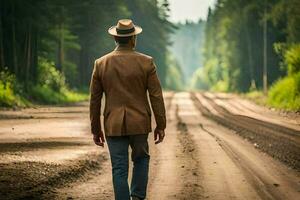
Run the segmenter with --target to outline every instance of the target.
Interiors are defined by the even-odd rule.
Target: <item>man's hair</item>
[[[116,36],[114,37],[116,42],[119,44],[128,44],[131,38],[133,38],[133,36],[123,37],[118,37]]]

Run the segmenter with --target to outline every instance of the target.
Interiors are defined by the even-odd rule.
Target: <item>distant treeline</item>
[[[209,10],[206,26],[206,37],[204,51],[204,69],[207,80],[203,81],[210,87],[223,87],[224,90],[233,91],[248,91],[251,87],[262,88],[263,84],[264,48],[264,44],[266,41],[267,73],[268,83],[271,84],[280,77],[287,74],[286,66],[282,65],[284,52],[300,41],[300,1],[296,0],[218,0],[213,10]],[[266,38],[264,38],[264,20],[266,20]]]
[[[204,41],[204,37],[205,21],[200,20],[197,22],[193,22],[187,21],[184,23],[177,23],[176,25],[177,29],[171,37],[172,45],[170,48],[170,50],[172,57],[175,62],[169,64],[170,77],[167,78],[168,81],[173,83],[172,88],[170,85],[170,88],[178,89],[189,88],[193,87],[193,76],[196,70],[204,64],[202,64],[203,60],[202,49]],[[181,74],[181,79],[177,78],[174,73],[176,64],[176,61],[179,66],[178,74]],[[176,77],[172,80],[171,82],[171,77]],[[182,87],[173,87],[178,85]]]
[[[147,0],[142,1],[138,0],[30,0],[24,1],[14,0],[0,0],[0,71],[7,71],[2,73],[2,77],[8,76],[7,73],[12,74],[22,89],[26,94],[35,89],[31,87],[39,85],[48,89],[57,90],[65,83],[72,88],[87,88],[89,84],[90,76],[93,65],[95,59],[114,49],[114,40],[108,35],[107,30],[110,26],[115,25],[120,18],[132,18],[134,22],[142,27],[144,31],[138,38],[138,50],[151,55],[155,58],[162,83],[165,85],[167,44],[169,43],[169,34],[173,28],[172,24],[166,19],[169,8],[167,1]]]
[[[250,90],[263,89],[263,70],[265,65],[267,68],[266,78],[269,86],[271,86],[269,93],[271,104],[286,104],[284,107],[300,108],[300,93],[300,6],[300,0],[218,0],[214,8],[209,10],[206,26],[205,35],[206,38],[204,48],[204,67],[201,74],[198,79],[198,86],[207,89],[209,88],[214,90],[246,92]],[[297,104],[292,106],[288,103]]]

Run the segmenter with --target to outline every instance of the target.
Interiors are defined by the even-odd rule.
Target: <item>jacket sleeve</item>
[[[155,119],[157,126],[158,129],[163,130],[166,128],[166,120],[165,109],[162,91],[161,85],[156,71],[156,66],[152,58],[151,60],[150,69],[148,73],[147,87],[149,94],[151,104],[154,114]]]
[[[101,102],[103,91],[102,84],[99,73],[97,65],[97,62],[95,61],[94,67],[91,79],[90,86],[90,114],[91,130],[92,134],[97,135],[99,135],[101,130],[100,113],[101,115]]]

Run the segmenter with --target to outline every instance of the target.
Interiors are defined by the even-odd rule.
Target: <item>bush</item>
[[[219,81],[213,85],[211,89],[212,91],[221,92],[228,92],[228,87],[229,89],[228,82],[224,80],[221,80]]]
[[[36,101],[40,103],[52,104],[67,103],[82,101],[87,100],[88,96],[87,94],[75,92],[70,90],[67,86],[65,80],[65,76],[55,68],[54,63],[42,58],[39,58],[38,77],[38,84],[32,87],[31,92],[31,97]]]
[[[260,105],[266,106],[267,104],[267,98],[264,94],[263,91],[259,90],[255,90],[253,89],[252,91],[248,92],[242,96],[246,97],[246,98],[251,100]]]
[[[71,103],[81,101],[87,100],[88,98],[88,94],[76,92],[70,90],[66,88],[60,89],[59,91],[55,91],[48,86],[46,85],[40,86],[42,85],[37,85],[32,88],[32,96],[34,100],[40,103],[51,104]]]
[[[300,72],[296,73],[298,74],[291,75],[283,78],[277,81],[270,89],[268,95],[268,104],[277,108],[282,108],[290,110],[294,110],[299,111],[300,109]]]
[[[66,82],[68,85],[77,86],[78,86],[78,75],[77,66],[73,63],[66,61],[64,63],[63,72],[66,78]]]
[[[72,91],[67,87],[65,80],[65,76],[61,73],[55,68],[54,63],[50,62],[43,58],[39,58],[37,85],[31,85],[27,92],[23,92],[21,85],[17,83],[15,76],[6,70],[0,72],[0,107],[26,106],[30,104],[27,98],[37,103],[52,104],[70,103],[74,102],[83,101],[88,99],[88,94]]]
[[[284,56],[285,64],[287,67],[289,76],[290,75],[300,72],[300,44],[293,44],[286,50]]]
[[[15,91],[16,85],[16,80],[15,76],[10,73],[5,69],[4,71],[0,71],[0,107],[5,107],[20,106],[24,106],[26,105],[26,101],[19,96]]]
[[[15,96],[13,92],[12,87],[10,83],[6,83],[1,80],[0,81],[0,106],[5,106],[5,107],[9,106],[13,106],[15,103]]]
[[[47,61],[46,59],[42,58],[39,57],[38,74],[38,84],[42,87],[46,87],[55,91],[59,91],[61,88],[65,88],[66,87],[65,80],[65,76],[57,70],[53,62]]]

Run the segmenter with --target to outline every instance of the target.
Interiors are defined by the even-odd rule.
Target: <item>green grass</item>
[[[291,75],[278,80],[270,89],[268,95],[267,104],[273,107],[283,109],[289,110],[300,111],[300,72],[296,73],[298,74]]]
[[[33,86],[29,93],[29,95],[25,97],[15,92],[11,84],[7,83],[4,84],[0,79],[0,107],[28,107],[34,104],[65,104],[77,102],[84,101],[88,100],[89,96],[87,92],[80,92],[69,90],[71,89],[64,88],[57,92],[46,86]]]
[[[28,101],[24,98],[14,92],[13,87],[10,82],[4,83],[0,80],[0,107],[24,107],[30,105],[29,101]]]
[[[88,90],[82,90],[85,92],[81,92],[70,90],[66,83],[64,74],[56,69],[53,63],[39,57],[38,79],[36,83],[32,83],[28,84],[27,88],[23,85],[24,83],[17,80],[14,74],[10,73],[7,69],[0,71],[0,107],[26,107],[32,105],[31,103],[40,104],[64,104],[78,102],[88,100]]]
[[[293,111],[300,111],[300,73],[297,74],[288,76],[287,76],[281,79],[280,79],[272,85],[269,89],[268,95],[266,96],[264,95],[262,91],[259,91],[255,90],[247,93],[243,95],[242,96],[255,102],[260,105],[271,107],[273,108],[286,110]]]
[[[58,91],[55,91],[49,87],[37,85],[32,88],[31,96],[34,101],[38,103],[49,104],[62,104],[78,102],[88,100],[89,97],[87,93],[77,92],[70,90],[66,88],[63,88]]]
[[[241,96],[247,97],[246,98],[251,100],[260,105],[266,106],[267,104],[267,97],[264,95],[262,91],[257,90],[253,90],[253,91],[247,93]]]

